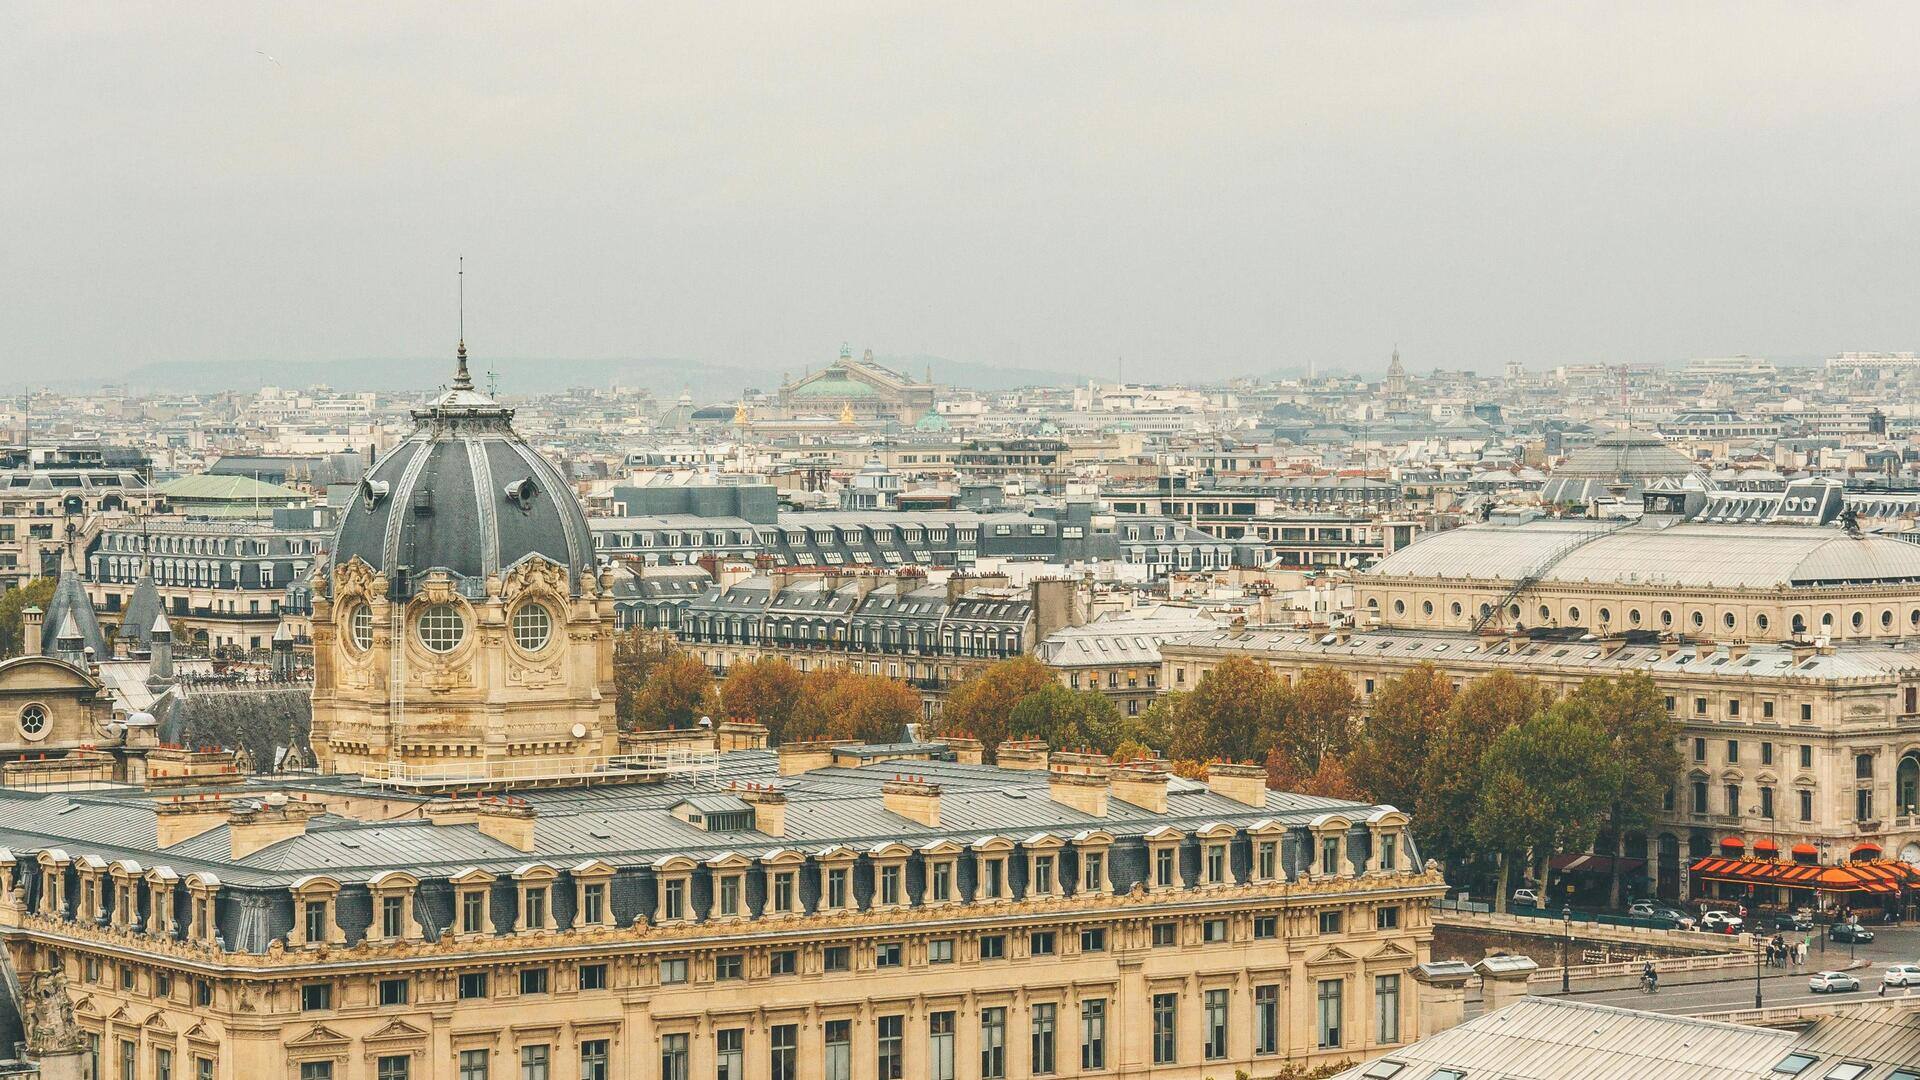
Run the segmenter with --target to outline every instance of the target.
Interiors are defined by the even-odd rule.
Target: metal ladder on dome
[[[1576,533],[1549,553],[1545,559],[1531,569],[1508,588],[1499,601],[1482,612],[1472,625],[1472,633],[1480,633],[1487,624],[1500,616],[1513,601],[1541,580],[1569,555],[1589,543],[1632,524],[1630,519],[1609,523]]]

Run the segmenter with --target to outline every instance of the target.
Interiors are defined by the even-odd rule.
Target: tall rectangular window
[[[689,1035],[685,1033],[673,1033],[660,1036],[661,1058],[660,1080],[689,1080]]]
[[[771,892],[771,907],[777,913],[789,913],[795,911],[795,874],[791,871],[780,871],[773,874],[773,886]]]
[[[489,1051],[484,1049],[460,1051],[458,1062],[458,1080],[487,1080],[489,1067]]]
[[[1802,789],[1798,791],[1799,801],[1799,821],[1804,822],[1811,822],[1813,818],[1813,795],[1810,790]]]
[[[333,1080],[333,1061],[310,1061],[301,1063],[299,1071],[300,1080]]]
[[[166,1048],[155,1048],[155,1080],[173,1080],[173,1054],[171,1050]]]
[[[953,873],[951,860],[935,862],[932,869],[930,891],[932,900],[942,902],[952,900],[952,881]]]
[[[883,1015],[875,1018],[876,1030],[876,1080],[902,1080],[904,1072],[904,1015]]]
[[[897,905],[902,902],[902,866],[889,864],[880,868],[879,875],[879,899],[882,904]]]
[[[526,889],[525,894],[523,928],[534,929],[546,926],[547,917],[547,903],[548,893],[546,887]]]
[[[1035,1075],[1052,1074],[1056,1068],[1056,1039],[1057,1005],[1053,1003],[1035,1003],[1031,1010],[1031,1072]]]
[[[1175,1062],[1177,1050],[1177,995],[1172,993],[1153,994],[1151,1001],[1151,1038],[1152,1058],[1153,1064],[1171,1064]]]
[[[1170,887],[1174,885],[1175,869],[1175,853],[1171,848],[1162,847],[1155,851],[1155,886],[1160,887]]]
[[[486,896],[484,892],[476,889],[463,892],[461,898],[461,933],[480,933],[485,925],[484,918]]]
[[[1081,1003],[1081,1067],[1083,1071],[1104,1070],[1105,1064],[1107,1003],[1105,999],[1089,999]]]
[[[322,901],[309,901],[303,904],[305,940],[311,944],[324,943],[327,939],[327,923],[326,916],[328,904]]]
[[[1323,874],[1333,875],[1338,873],[1339,850],[1339,839],[1334,837],[1323,838],[1321,849],[1321,869]]]
[[[851,1020],[828,1020],[824,1025],[824,1052],[823,1073],[825,1080],[851,1080]]]
[[[1317,982],[1317,1044],[1319,1048],[1339,1048],[1342,1044],[1343,982],[1337,979],[1330,979]]]
[[[1375,976],[1375,987],[1376,1040],[1382,1044],[1390,1044],[1399,1042],[1400,1016],[1400,976],[1396,974]]]
[[[1274,1054],[1278,1051],[1279,1005],[1279,986],[1272,984],[1255,986],[1253,993],[1254,1048],[1256,1054]]]
[[[715,1031],[715,1080],[744,1080],[744,1028],[729,1028]]]
[[[580,1045],[580,1080],[609,1080],[610,1072],[610,1051],[609,1040],[600,1039],[583,1041]]]
[[[840,909],[848,906],[849,898],[849,871],[844,867],[828,869],[826,876],[826,906],[833,909]]]
[[[376,1069],[376,1080],[409,1080],[410,1058],[404,1055],[390,1055],[378,1057]]]
[[[798,1043],[798,1025],[792,1024],[772,1025],[769,1030],[769,1070],[770,1080],[799,1080],[797,1051]]]
[[[1082,890],[1090,892],[1102,891],[1104,876],[1104,853],[1097,851],[1087,851],[1081,855],[1082,879]]]
[[[1224,989],[1206,990],[1203,1001],[1205,1042],[1204,1051],[1207,1060],[1224,1059],[1227,1054],[1228,1022],[1227,1012],[1228,1004],[1228,992]]]
[[[390,939],[397,939],[404,936],[405,928],[404,897],[390,895],[381,897],[381,932],[383,937]]]
[[[581,909],[579,922],[589,926],[601,924],[605,921],[605,897],[606,885],[597,882],[582,886],[581,895]]]
[[[928,1068],[929,1080],[955,1080],[955,1049],[956,1015],[952,1010],[929,1013],[928,1024]]]
[[[686,882],[679,878],[671,878],[665,884],[663,907],[663,918],[670,920],[681,920],[685,918],[686,905],[685,900]]]
[[[1006,1010],[1000,1006],[980,1009],[980,1034],[981,1080],[1003,1080],[1006,1075]]]
[[[1273,841],[1262,841],[1256,847],[1256,878],[1263,880],[1274,880],[1277,876],[1277,866],[1278,844]]]
[[[1205,881],[1209,884],[1221,884],[1227,880],[1227,847],[1223,844],[1211,844],[1206,847],[1205,864]]]
[[[549,1080],[550,1072],[550,1047],[544,1043],[521,1047],[521,1080]]]

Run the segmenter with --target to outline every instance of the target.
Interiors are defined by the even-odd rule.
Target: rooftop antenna
[[[457,349],[457,371],[452,387],[455,391],[462,390],[472,391],[473,385],[468,369],[467,354],[464,339],[464,256],[459,256],[458,284],[459,312],[458,316],[459,338]]]

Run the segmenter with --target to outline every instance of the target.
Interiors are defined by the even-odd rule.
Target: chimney
[[[1049,764],[1049,797],[1055,802],[1094,817],[1106,817],[1111,769],[1110,759],[1104,754],[1084,752],[1053,754]]]
[[[30,656],[41,655],[43,651],[43,636],[44,612],[36,606],[29,606],[21,610],[22,628],[22,643],[24,655]]]
[[[897,777],[881,785],[883,809],[928,827],[940,827],[940,786],[916,776]]]
[[[1697,642],[1695,648],[1695,660],[1704,661],[1714,656],[1716,651],[1716,646],[1710,642]]]
[[[752,722],[730,721],[720,723],[716,728],[716,747],[722,753],[738,750],[764,750],[768,745],[769,729],[764,725]]]
[[[1728,656],[1730,661],[1736,661],[1744,658],[1750,650],[1750,645],[1745,642],[1739,642],[1729,646],[1728,651]]]
[[[1207,772],[1207,783],[1214,793],[1252,807],[1261,808],[1266,807],[1267,777],[1265,769],[1257,765],[1216,763],[1209,766]]]
[[[833,748],[838,745],[858,745],[849,741],[827,739],[785,742],[776,747],[778,775],[783,777],[801,774],[830,766],[833,759]]]
[[[533,806],[522,799],[503,796],[496,798],[480,800],[475,823],[481,833],[522,852],[533,851],[536,812]]]
[[[227,799],[213,796],[202,796],[194,800],[160,802],[155,805],[157,846],[164,849],[207,832],[225,822],[232,805]]]
[[[752,785],[737,793],[741,799],[752,806],[754,816],[753,829],[771,836],[781,837],[785,835],[784,824],[784,815],[787,798],[786,794],[779,789],[763,785]]]
[[[1048,745],[1044,740],[1010,740],[1000,743],[996,749],[996,762],[1002,768],[1024,771],[1038,771],[1048,769]]]
[[[984,762],[984,745],[980,740],[969,737],[960,736],[943,738],[942,741],[954,755],[956,761],[962,764],[979,765]]]
[[[250,804],[233,809],[226,818],[230,836],[232,858],[239,859],[286,839],[304,835],[308,818],[321,813],[322,807],[293,802],[280,792],[263,796],[258,805]]]
[[[1157,814],[1164,814],[1167,810],[1167,788],[1169,775],[1163,764],[1157,761],[1145,761],[1116,766],[1111,775],[1110,789],[1112,797]]]

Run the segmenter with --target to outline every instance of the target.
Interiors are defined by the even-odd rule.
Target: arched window
[[[1791,631],[1796,636],[1803,635],[1806,631],[1806,622],[1804,616],[1800,614],[1796,614],[1792,616],[1791,625]]]
[[[1900,759],[1896,773],[1896,799],[1900,813],[1910,815],[1914,813],[1916,806],[1920,804],[1920,755],[1909,753]]]

